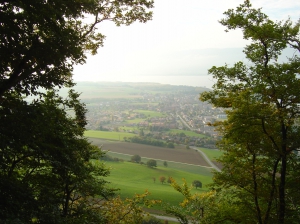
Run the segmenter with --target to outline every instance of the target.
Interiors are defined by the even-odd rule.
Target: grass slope
[[[177,205],[181,202],[183,198],[181,194],[175,191],[167,182],[163,184],[159,181],[160,176],[163,176],[167,178],[170,177],[174,178],[178,183],[182,183],[182,179],[184,178],[190,186],[194,180],[200,180],[203,184],[203,189],[193,189],[192,193],[206,191],[207,189],[205,185],[212,182],[211,175],[210,173],[206,171],[201,174],[201,172],[197,173],[189,171],[189,167],[185,170],[181,165],[181,169],[171,168],[171,166],[165,167],[159,165],[157,168],[150,168],[145,165],[138,164],[129,162],[105,162],[106,166],[111,167],[111,173],[106,179],[111,182],[111,186],[120,189],[119,193],[122,198],[131,197],[135,194],[140,194],[147,190],[151,193],[150,198],[155,199],[159,199],[164,202],[169,203],[173,205]],[[157,181],[153,182],[153,177],[155,177]],[[198,167],[198,171],[202,168]]]
[[[223,153],[222,151],[215,149],[210,149],[202,148],[198,148],[204,153],[205,153],[210,160],[215,161],[217,157],[218,159]]]

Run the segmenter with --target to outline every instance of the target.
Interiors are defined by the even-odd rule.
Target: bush
[[[106,154],[104,156],[100,158],[100,160],[107,161],[113,161],[114,160],[113,157],[110,156]]]
[[[142,224],[162,224],[162,222],[158,219],[156,217],[150,216],[148,217],[146,217],[142,222]]]
[[[163,184],[165,182],[166,178],[167,177],[162,176],[159,178],[161,183]]]
[[[175,148],[175,147],[174,143],[170,142],[168,144],[167,142],[167,147],[170,148]]]
[[[193,184],[194,188],[195,186],[197,190],[198,186],[200,188],[202,188],[202,184],[201,181],[197,180],[194,180],[192,184]]]
[[[131,158],[132,163],[133,162],[140,163],[141,161],[141,157],[138,155],[133,155]]]
[[[148,160],[147,162],[147,166],[152,168],[157,166],[157,164],[156,160],[150,159],[152,160]]]

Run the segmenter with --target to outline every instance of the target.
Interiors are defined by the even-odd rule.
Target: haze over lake
[[[198,87],[204,87],[211,88],[214,83],[213,79],[211,75],[187,76],[130,76],[126,75],[128,76],[96,76],[94,80],[90,80],[88,81],[101,82],[148,82],[164,84],[177,85],[191,86]],[[78,79],[75,81],[85,81],[84,79],[82,80],[78,80]]]

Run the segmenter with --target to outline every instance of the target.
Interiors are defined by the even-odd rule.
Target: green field
[[[139,131],[141,129],[139,127],[135,126],[123,126],[119,127],[119,130],[130,131],[137,131],[135,130]]]
[[[165,117],[166,115],[162,113],[154,111],[144,110],[135,110],[133,111],[141,114],[143,114],[148,117]]]
[[[145,165],[138,164],[124,161],[126,162],[105,162],[106,166],[111,167],[111,173],[106,179],[111,182],[110,186],[121,189],[119,193],[122,198],[131,197],[136,193],[140,194],[147,190],[151,193],[150,198],[153,199],[159,199],[164,202],[169,203],[173,205],[178,205],[178,203],[182,201],[183,197],[180,193],[176,192],[167,182],[163,184],[159,182],[159,177],[162,176],[169,177],[173,177],[177,182],[181,184],[183,177],[190,186],[193,180],[200,180],[203,184],[203,189],[193,189],[192,193],[198,192],[202,192],[207,190],[206,185],[207,184],[212,182],[211,173],[206,170],[206,168],[197,167],[193,167],[194,171],[190,172],[191,167],[190,169],[189,165],[185,165],[186,169],[182,165],[177,168],[169,166],[165,167],[159,164],[157,168],[149,168]],[[155,177],[157,181],[153,182],[153,177]],[[198,169],[198,173],[195,172],[196,169]]]
[[[124,123],[126,124],[127,122],[127,124],[138,123],[145,121],[145,119],[139,118],[135,118],[137,119],[126,120]]]
[[[192,136],[203,138],[208,137],[205,135],[196,133],[192,131],[183,130],[177,129],[172,129],[168,132],[174,134],[179,133],[183,133],[187,136],[191,136],[194,137]]]
[[[209,168],[205,168],[200,166],[183,164],[182,163],[166,161],[168,165],[167,166],[168,168],[173,169],[177,169],[182,170],[186,172],[197,174],[199,174],[207,176],[211,176],[211,169]],[[117,158],[125,160],[123,161],[128,161],[131,159],[132,155],[129,155],[125,154],[108,151],[105,153],[113,158]],[[157,166],[162,167],[164,166],[163,163],[166,160],[160,160],[156,159],[157,163]],[[149,160],[147,158],[143,158],[142,156],[141,161],[145,163]]]
[[[215,149],[209,149],[203,148],[199,148],[201,151],[205,153],[210,160],[215,161],[216,158],[220,157],[223,153],[222,151]]]
[[[135,103],[130,103],[130,105],[149,105],[156,106],[160,103],[151,102],[151,103],[146,102],[148,103],[133,102]]]
[[[89,131],[85,131],[84,136],[87,137],[95,138],[106,139],[110,140],[123,141],[124,137],[131,137],[135,136],[135,134],[124,132],[113,132],[101,131],[87,130]]]

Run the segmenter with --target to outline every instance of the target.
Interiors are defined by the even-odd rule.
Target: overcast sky
[[[88,57],[86,64],[76,66],[74,70],[74,81],[149,81],[167,84],[202,86],[210,87],[213,81],[206,71],[214,65],[219,66],[233,63],[240,60],[244,60],[242,50],[246,43],[243,39],[241,31],[224,32],[225,27],[221,26],[217,21],[223,18],[223,12],[230,8],[234,8],[243,2],[243,0],[155,0],[155,7],[153,11],[153,19],[145,24],[135,23],[130,26],[115,27],[111,22],[102,23],[98,28],[100,32],[106,36],[104,47],[100,48],[97,55]],[[252,5],[256,8],[261,8],[273,20],[284,20],[289,17],[296,22],[300,17],[300,1],[296,0],[251,0]]]

